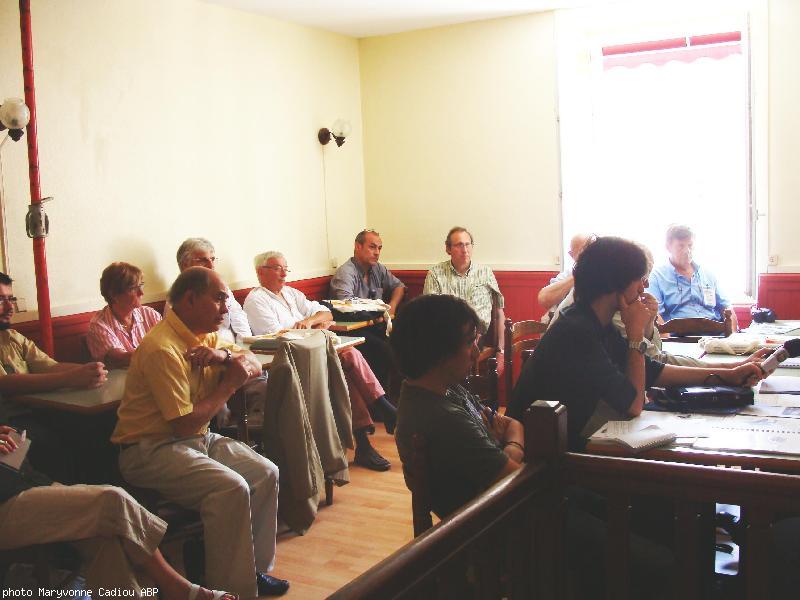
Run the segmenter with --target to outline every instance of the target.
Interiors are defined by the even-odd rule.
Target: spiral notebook
[[[610,421],[591,436],[590,442],[617,444],[636,452],[672,443],[676,438],[676,434],[662,429],[654,424],[639,429],[632,421]]]

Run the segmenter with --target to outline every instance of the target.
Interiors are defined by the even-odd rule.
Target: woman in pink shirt
[[[128,368],[133,352],[146,333],[161,320],[161,315],[151,307],[141,305],[144,284],[141,270],[136,266],[123,262],[115,262],[104,269],[100,281],[100,292],[109,305],[94,315],[89,325],[87,340],[90,353],[94,360],[102,361],[110,368]]]

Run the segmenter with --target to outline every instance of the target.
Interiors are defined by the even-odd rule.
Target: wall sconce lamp
[[[4,143],[9,136],[13,141],[19,141],[24,133],[24,127],[26,127],[30,119],[30,111],[21,98],[6,98],[2,105],[0,105],[0,131],[8,128],[8,135],[3,141]]]
[[[349,121],[342,119],[337,119],[330,129],[324,128],[320,129],[318,133],[318,139],[321,144],[324,145],[328,144],[332,138],[336,142],[337,147],[341,147],[345,142],[345,138],[351,133],[351,125]]]

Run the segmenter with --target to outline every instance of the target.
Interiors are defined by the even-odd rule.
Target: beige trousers
[[[187,508],[199,511],[203,522],[206,559],[206,577],[209,587],[238,594],[242,600],[254,599],[257,594],[255,571],[268,572],[272,567],[275,555],[278,496],[278,467],[243,443],[209,432],[203,436],[155,441],[143,441],[121,450],[119,461],[121,473],[129,484],[158,491],[164,498]]]
[[[55,485],[47,487],[36,487],[23,492],[0,505],[0,550],[53,542],[71,542],[83,557],[83,568],[88,587],[96,597],[98,588],[133,590],[138,597],[141,588],[133,569],[154,553],[166,530],[167,524],[137,503],[127,492],[118,487],[79,485],[69,486]]]

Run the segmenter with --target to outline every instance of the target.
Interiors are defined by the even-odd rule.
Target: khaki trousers
[[[35,487],[21,493],[0,505],[0,549],[8,549],[36,544],[59,542],[71,542],[83,557],[83,569],[88,587],[96,597],[100,588],[126,590],[132,590],[139,596],[141,589],[133,568],[153,555],[166,530],[167,524],[140,505],[125,491],[118,487],[79,485],[69,486],[55,485],[47,487]]]
[[[278,494],[278,467],[242,443],[213,433],[208,433],[202,436],[154,441],[143,441],[123,449],[120,454],[120,470],[126,481],[137,486],[157,490],[164,498],[187,508],[199,511],[203,522],[206,559],[206,578],[209,587],[238,594],[242,600],[248,600],[257,596],[255,571],[268,572],[272,567],[275,555]]]

